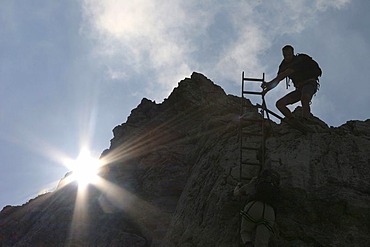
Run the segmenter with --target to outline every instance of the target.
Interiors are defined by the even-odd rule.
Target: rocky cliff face
[[[105,186],[90,186],[82,204],[76,200],[78,193],[76,184],[70,184],[52,193],[40,196],[21,206],[4,208],[0,214],[0,246],[190,246],[239,246],[239,211],[245,199],[233,197],[232,192],[239,178],[239,118],[241,101],[251,105],[249,101],[232,95],[226,95],[224,90],[200,74],[194,72],[191,77],[181,81],[168,98],[161,105],[145,99],[134,109],[126,122],[114,128],[110,147],[102,153],[102,159],[109,163],[100,174],[105,181]],[[277,234],[270,241],[273,246],[367,246],[370,242],[370,121],[351,121],[337,128],[330,128],[317,118],[316,132],[304,135],[284,124],[269,123],[271,131],[266,143],[268,164],[280,173],[282,197],[277,212]],[[247,117],[261,117],[256,108],[252,108]],[[256,124],[250,124],[249,129],[257,129]]]

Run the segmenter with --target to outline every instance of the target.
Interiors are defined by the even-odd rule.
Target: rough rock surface
[[[239,178],[239,120],[241,100],[250,101],[226,94],[223,90],[201,74],[193,73],[191,78],[185,78],[161,105],[144,98],[126,122],[114,128],[110,147],[101,156],[107,163],[100,175],[106,182],[96,186],[90,186],[87,195],[80,194],[74,182],[63,187],[65,177],[61,182],[58,190],[38,197],[21,206],[7,206],[0,212],[0,246],[164,246],[220,246],[239,247],[239,211],[245,199],[233,197],[232,192]],[[271,246],[334,246],[368,246],[370,242],[370,121],[350,121],[337,128],[329,127],[318,118],[313,126],[314,132],[305,135],[285,124],[269,123],[271,131],[266,143],[268,164],[280,173],[282,198],[277,211],[277,234],[270,241]],[[247,117],[261,117],[255,107]],[[256,129],[256,125],[252,124],[247,128]]]

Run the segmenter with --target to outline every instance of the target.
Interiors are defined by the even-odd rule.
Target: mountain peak
[[[106,182],[105,186],[90,186],[82,207],[76,207],[78,190],[75,184],[68,185],[58,190],[36,198],[19,207],[6,207],[0,214],[0,246],[63,246],[67,245],[84,246],[128,246],[133,247],[164,246],[239,246],[239,211],[244,205],[245,198],[235,198],[232,193],[240,178],[240,140],[252,138],[240,136],[240,111],[242,102],[251,106],[246,118],[262,120],[262,116],[249,100],[226,94],[223,89],[201,74],[194,72],[190,77],[181,81],[165,101],[159,104],[144,97],[125,122],[115,127],[110,147],[102,153],[102,158],[108,162],[100,176]],[[305,135],[286,124],[279,124],[266,120],[262,121],[270,130],[266,139],[266,158],[270,167],[279,172],[281,179],[281,200],[277,209],[278,234],[271,239],[272,244],[283,246],[367,246],[370,241],[370,189],[370,162],[370,121],[350,121],[338,128],[330,128],[318,118],[313,128],[317,131]],[[250,123],[245,127],[250,131],[260,130],[258,123]],[[246,169],[242,175],[255,176],[254,171]],[[251,160],[258,158],[255,153],[246,157]],[[299,114],[299,107],[294,114]]]
[[[193,72],[190,78],[187,78],[179,82],[178,87],[175,88],[168,98],[164,103],[165,104],[169,102],[177,104],[178,103],[184,103],[197,105],[201,105],[215,99],[217,100],[218,97],[226,96],[226,94],[222,88],[214,83],[202,74],[195,72]]]

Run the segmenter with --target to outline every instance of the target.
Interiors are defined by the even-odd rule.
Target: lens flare
[[[80,153],[76,159],[74,160],[69,162],[68,167],[72,170],[71,179],[73,181],[77,181],[79,187],[83,188],[87,186],[89,184],[94,184],[96,181],[98,177],[97,172],[98,174],[99,169],[102,165],[100,160],[95,158],[91,156],[90,151],[87,149],[82,149]]]

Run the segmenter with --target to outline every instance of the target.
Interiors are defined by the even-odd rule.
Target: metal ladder
[[[242,87],[241,112],[239,128],[240,144],[240,175],[239,182],[246,182],[259,174],[262,169],[265,162],[265,154],[266,150],[265,146],[266,138],[266,130],[265,126],[267,118],[270,121],[269,112],[267,109],[265,99],[265,91],[256,91],[249,90],[245,89],[253,83],[260,83],[260,85],[265,82],[265,76],[264,72],[262,78],[247,78],[242,71]],[[245,95],[260,95],[262,100],[261,104],[252,105],[247,99]]]

